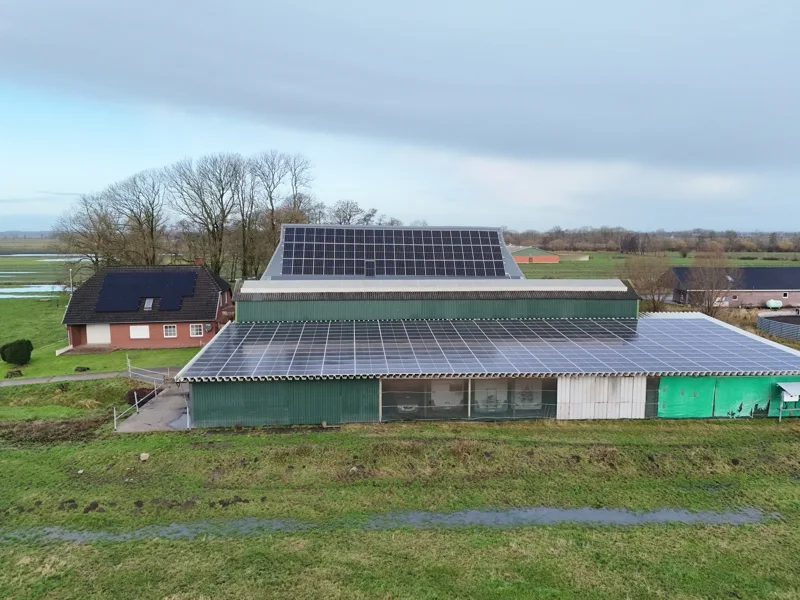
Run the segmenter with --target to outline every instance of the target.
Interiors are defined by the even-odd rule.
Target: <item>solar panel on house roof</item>
[[[583,320],[552,319],[534,320],[446,320],[249,323],[230,323],[178,377],[186,380],[307,378],[311,377],[418,376],[459,376],[463,377],[538,376],[576,374],[596,375],[757,374],[800,374],[800,354],[708,318],[700,316],[692,318],[663,318]]]
[[[364,228],[341,226],[325,226],[309,227],[287,226],[283,228],[281,275],[325,276],[454,277],[507,277],[502,250],[502,240],[498,231],[491,229],[456,229]]]
[[[133,312],[138,310],[143,298],[159,298],[158,311],[175,311],[180,310],[183,298],[194,295],[195,284],[197,276],[195,272],[171,272],[127,272],[107,273],[104,278],[95,308],[95,312]]]

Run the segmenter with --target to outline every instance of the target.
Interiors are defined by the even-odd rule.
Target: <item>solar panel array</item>
[[[181,309],[183,297],[194,296],[196,277],[196,272],[173,272],[151,272],[147,273],[127,272],[107,273],[104,277],[102,285],[95,308],[95,312],[133,312],[138,311],[143,298],[160,298],[158,310],[163,311],[176,311]]]
[[[771,374],[800,372],[800,356],[728,328],[709,319],[700,317],[675,319],[531,320],[484,320],[466,321],[444,320],[259,323],[233,323],[226,327],[182,375],[189,380],[209,378],[258,378],[370,376],[498,376],[580,374]]]
[[[506,273],[502,250],[502,242],[498,230],[470,229],[426,229],[358,228],[339,226],[321,226],[317,227],[284,227],[283,232],[281,275],[427,277],[505,277]]]

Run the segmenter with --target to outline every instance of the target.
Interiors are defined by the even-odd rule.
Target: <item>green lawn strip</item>
[[[797,555],[799,537],[794,523],[773,522],[765,525],[736,527],[646,526],[628,528],[563,526],[492,530],[484,528],[374,531],[342,530],[271,534],[256,538],[204,539],[189,541],[154,540],[120,543],[0,543],[0,591],[19,600],[38,598],[239,598],[312,599],[349,598],[437,599],[446,598],[541,598],[587,600],[674,598],[796,598],[800,593],[800,579],[793,561],[781,557]]]
[[[608,252],[585,253],[590,257],[588,261],[564,261],[554,264],[519,264],[523,274],[528,278],[612,278],[619,277],[625,259],[630,255]],[[800,266],[800,253],[729,253],[728,256],[734,264],[740,267]],[[682,257],[677,253],[667,253],[671,266],[690,266],[694,260],[693,256]],[[744,257],[756,257],[753,261]]]
[[[163,349],[159,350],[122,350],[103,354],[55,356],[53,348],[41,350],[35,350],[30,364],[21,367],[24,377],[38,377],[73,374],[76,366],[90,367],[90,372],[115,372],[127,370],[127,356],[136,367],[144,368],[173,366],[178,367],[185,365],[199,350],[199,348]]]
[[[5,525],[57,525],[94,529],[126,529],[147,524],[249,516],[319,522],[362,519],[373,514],[396,510],[454,511],[458,509],[514,506],[613,507],[647,510],[668,507],[696,510],[754,507],[793,519],[800,517],[800,487],[795,480],[800,469],[800,423],[740,422],[683,422],[667,428],[658,423],[628,423],[629,428],[601,423],[555,426],[535,422],[509,427],[493,424],[468,424],[455,433],[450,427],[422,426],[351,426],[337,432],[258,433],[246,434],[202,432],[131,435],[110,434],[88,442],[29,446],[19,443],[0,452],[0,469],[8,483],[0,488],[0,511]],[[81,511],[94,500],[105,509],[103,513]],[[76,500],[77,510],[59,510],[62,500]],[[219,506],[237,496],[250,502]],[[138,459],[143,451],[151,455],[145,463]]]
[[[14,422],[43,420],[47,421],[62,420],[67,424],[109,413],[114,406],[123,411],[127,406],[126,394],[131,388],[140,387],[144,384],[123,378],[115,378],[106,380],[66,382],[50,384],[40,384],[0,388],[0,427]]]
[[[46,352],[53,355],[56,349],[67,345],[67,339],[66,330],[61,324],[68,299],[67,295],[59,295],[58,298],[46,300],[32,299],[6,299],[0,300],[0,343],[5,343],[22,338],[29,339],[33,342],[35,351]],[[0,362],[0,368],[4,365]]]
[[[133,387],[140,387],[145,385],[125,378],[108,379],[89,381],[79,381],[6,387],[0,388],[0,407],[11,408],[38,407],[36,408],[62,407],[86,410],[93,410],[107,408],[119,404],[123,399],[127,391]]]

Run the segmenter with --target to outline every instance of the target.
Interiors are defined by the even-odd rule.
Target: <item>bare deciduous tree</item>
[[[253,175],[259,183],[266,199],[269,225],[273,238],[276,237],[277,223],[275,213],[279,205],[282,188],[285,184],[289,172],[286,154],[271,150],[256,155],[251,159],[250,166]]]
[[[621,279],[629,281],[639,295],[643,298],[646,308],[652,312],[662,311],[673,288],[670,265],[668,259],[663,256],[647,256],[635,255],[627,258],[622,266],[619,274]]]
[[[123,240],[118,227],[119,215],[112,204],[99,194],[81,196],[66,214],[60,218],[52,230],[58,239],[60,248],[64,253],[76,255],[87,262],[95,272],[103,266],[118,264],[122,261],[123,247]]]
[[[285,166],[287,173],[290,187],[288,200],[293,211],[301,211],[303,201],[308,199],[307,194],[313,180],[313,165],[309,159],[302,154],[297,153],[292,155],[284,155]]]
[[[243,157],[237,154],[215,154],[202,157],[196,161],[185,159],[171,166],[167,171],[170,191],[170,203],[173,210],[181,216],[187,230],[207,236],[206,250],[205,254],[209,268],[216,273],[221,273],[225,257],[226,239],[233,214],[236,208],[235,190],[241,177],[241,172],[245,165]]]
[[[162,260],[162,253],[167,248],[167,226],[166,201],[167,187],[163,170],[148,170],[134,175],[123,181],[112,185],[103,193],[103,197],[115,208],[123,221],[120,225],[121,235],[125,238],[124,259],[128,264],[143,265],[153,265],[160,264]]]
[[[333,224],[350,225],[357,224],[365,211],[360,207],[358,203],[352,200],[347,200],[343,199],[338,201],[330,208],[329,219]]]
[[[731,290],[735,289],[740,279],[740,272],[724,255],[716,254],[697,255],[690,269],[687,285],[688,291],[688,302],[692,305],[697,307],[704,313],[710,316],[716,316],[725,303],[725,299],[730,295]]]

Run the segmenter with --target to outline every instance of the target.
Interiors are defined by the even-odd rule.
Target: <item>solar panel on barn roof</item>
[[[337,226],[323,226],[309,227],[287,226],[283,228],[281,275],[330,276],[449,277],[507,277],[502,250],[503,241],[498,231],[490,229],[450,229],[372,228]]]

